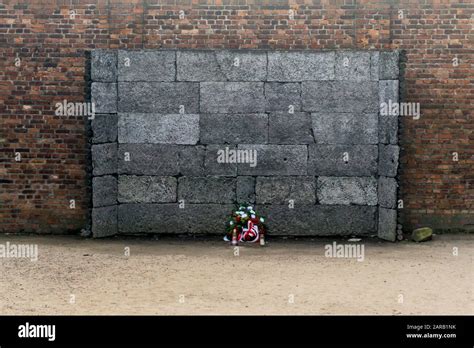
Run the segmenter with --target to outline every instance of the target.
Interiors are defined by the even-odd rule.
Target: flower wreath
[[[239,206],[232,214],[229,218],[227,224],[226,234],[224,238],[225,241],[231,241],[234,231],[239,242],[247,242],[254,243],[260,241],[260,240],[266,232],[266,228],[264,223],[265,219],[257,214],[254,210],[252,206],[244,204]]]

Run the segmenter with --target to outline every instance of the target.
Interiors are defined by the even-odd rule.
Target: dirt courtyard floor
[[[164,239],[136,238],[94,240],[71,236],[23,236],[1,235],[0,244],[38,244],[38,261],[8,257],[0,258],[0,314],[161,314],[383,314],[474,314],[474,270],[473,265],[474,235],[441,235],[428,242],[417,244],[407,241],[396,243],[383,242],[372,239],[364,239],[357,243],[364,246],[364,258],[362,262],[354,258],[331,258],[325,256],[325,245],[334,243],[331,239],[299,240],[271,240],[265,248],[257,246],[241,246],[237,257],[234,249],[218,238],[198,239]],[[336,243],[350,243],[346,240],[338,239]]]

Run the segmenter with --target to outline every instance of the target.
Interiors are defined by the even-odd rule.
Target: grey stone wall
[[[236,201],[254,204],[266,218],[271,235],[374,235],[395,241],[397,216],[398,117],[379,114],[380,103],[398,102],[398,52],[356,51],[208,51],[130,51],[94,50],[92,54],[92,79],[91,98],[97,114],[92,122],[93,194],[92,228],[94,237],[142,233],[223,233],[226,219]],[[245,163],[222,163],[218,157],[227,150],[256,152],[256,161]]]

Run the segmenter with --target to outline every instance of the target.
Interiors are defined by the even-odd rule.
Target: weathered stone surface
[[[379,209],[378,226],[378,237],[385,240],[392,241],[392,242],[396,240],[396,235],[397,215],[397,211],[393,209],[388,209],[380,207]]]
[[[181,175],[190,176],[202,176],[206,175],[205,168],[206,149],[205,146],[197,145],[199,146],[181,146],[179,153],[179,171]]]
[[[282,112],[271,113],[269,117],[269,142],[276,144],[309,144],[314,143],[314,141],[311,130],[312,125],[311,121],[311,117],[309,113],[303,113],[297,112],[293,114]]]
[[[289,209],[288,204],[284,205],[258,205],[257,208],[260,214],[266,217],[266,221],[268,228],[272,235],[295,235],[318,236],[342,236],[353,235],[366,236],[377,233],[376,223],[377,208],[369,206],[358,206],[354,205],[348,206],[324,205],[305,205],[297,206],[293,209]]]
[[[179,174],[179,169],[178,162],[180,147],[175,145],[151,144],[119,144],[118,155],[118,174],[155,175],[164,176]]]
[[[237,202],[242,203],[251,203],[251,204],[255,203],[256,198],[255,191],[255,178],[251,176],[238,176],[237,179],[236,196]]]
[[[180,113],[191,114],[199,112],[199,83],[185,82],[118,82],[118,96],[119,94],[118,106],[119,112],[144,113],[154,113],[169,114]]]
[[[374,81],[367,81],[363,83],[356,81],[310,81],[302,83],[302,111],[327,112],[341,112],[364,113],[377,113],[379,109],[378,83]]]
[[[96,177],[92,178],[92,186],[93,206],[96,207],[108,206],[117,204],[117,181],[114,176],[106,175],[108,176]]]
[[[384,177],[380,176],[378,182],[378,196],[380,206],[386,208],[395,208],[397,203],[396,199],[397,195],[397,181],[393,178]]]
[[[177,182],[176,178],[172,177],[154,176],[148,176],[120,175],[118,181],[118,201],[122,203],[153,203],[176,202]]]
[[[399,78],[399,51],[392,51],[390,52],[380,52],[379,65],[379,76],[380,80],[391,80]]]
[[[200,85],[200,108],[202,113],[257,113],[265,111],[265,99],[264,95],[263,82],[202,82]]]
[[[95,113],[104,113],[104,114],[117,112],[117,83],[111,83],[93,82],[91,86],[91,102],[94,103]]]
[[[117,143],[109,143],[103,144],[93,145],[91,149],[92,157],[93,175],[98,176],[108,174],[113,174],[117,173]]]
[[[266,79],[266,65],[267,61],[266,52],[254,51],[245,52],[239,51],[177,51],[177,77],[178,81],[263,81]]]
[[[256,186],[256,200],[257,204],[289,204],[291,199],[296,206],[304,204],[316,204],[316,187],[315,178],[312,176],[298,176],[296,177],[257,177]]]
[[[379,175],[383,176],[392,177],[396,177],[397,173],[399,158],[399,147],[395,145],[384,145],[380,144],[379,147],[379,162],[378,167]]]
[[[379,142],[385,144],[394,144],[398,143],[398,119],[399,111],[398,107],[399,97],[399,84],[398,80],[381,80],[379,83],[379,101],[380,105],[379,122]],[[397,107],[393,108],[395,104]]]
[[[178,181],[178,200],[183,200],[189,203],[233,203],[236,199],[236,178],[232,178],[220,176],[207,176],[205,177],[180,177]]]
[[[420,228],[413,230],[411,237],[413,241],[417,242],[421,242],[430,240],[432,237],[433,232],[431,228],[427,227],[422,227],[424,228]]]
[[[196,144],[199,140],[199,115],[195,114],[137,114],[119,113],[118,134],[119,143],[152,143],[175,144],[187,144],[191,145]]]
[[[212,175],[237,176],[237,163],[234,161],[228,161],[231,159],[230,156],[226,156],[225,154],[237,149],[236,145],[207,145],[206,148],[204,171],[207,175]]]
[[[238,150],[252,151],[253,154],[256,154],[256,165],[252,167],[247,163],[240,163],[238,166],[238,175],[306,175],[307,171],[307,147],[304,145],[238,145]]]
[[[92,81],[99,82],[117,82],[117,52],[112,50],[105,50],[97,49],[91,51],[91,77]]]
[[[374,81],[378,81],[379,79],[379,66],[380,52],[378,51],[372,51],[370,56],[371,62],[370,70],[371,80]]]
[[[398,103],[399,99],[399,80],[380,80],[379,83],[379,96],[380,110],[383,111],[382,107],[384,102],[387,106],[390,102],[393,104]],[[396,116],[399,114],[395,112]]]
[[[91,127],[93,135],[92,138],[92,143],[96,144],[101,143],[117,142],[117,115],[113,114],[106,114],[104,115],[95,115],[91,122]]]
[[[370,52],[366,51],[340,51],[336,53],[335,76],[335,80],[347,80],[362,81],[371,79],[371,57]]]
[[[290,110],[296,112],[301,110],[301,87],[300,83],[289,83],[269,82],[264,85],[265,90],[266,106],[266,111],[269,112],[275,111],[277,112],[288,113]]]
[[[335,52],[292,52],[272,51],[268,53],[268,81],[276,81],[280,82],[291,81],[330,80],[334,80]]]
[[[119,50],[118,55],[118,81],[174,81],[176,73],[176,51],[152,50],[131,51],[129,50]]]
[[[378,144],[378,115],[375,113],[371,114],[359,113],[311,113],[314,139],[317,144]]]
[[[308,145],[309,154],[308,163],[308,174],[312,175],[331,176],[371,176],[377,174],[377,163],[378,151],[376,145]]]
[[[117,205],[102,207],[92,209],[92,233],[94,238],[97,238],[111,236],[117,234]]]
[[[200,134],[200,140],[201,144],[223,144],[227,143],[236,144],[244,144],[267,143],[268,133],[268,114],[201,114],[199,126]]]
[[[185,204],[183,208],[179,208],[178,204],[171,204],[125,204],[119,205],[118,221],[119,233],[125,234],[148,233],[165,233],[182,234],[186,233],[201,234],[214,234],[221,235],[225,230],[226,217],[231,213],[234,207],[232,204]]]
[[[340,205],[349,205],[353,204],[360,205],[377,205],[377,179],[372,177],[324,177],[322,176],[317,178],[317,193],[319,204]]]

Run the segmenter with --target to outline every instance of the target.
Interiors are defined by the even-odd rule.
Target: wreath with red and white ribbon
[[[233,234],[236,237],[238,242],[247,242],[254,243],[260,241],[260,240],[266,232],[265,219],[257,214],[252,205],[239,205],[229,218],[227,224],[226,236],[224,238],[225,241],[232,241]]]

